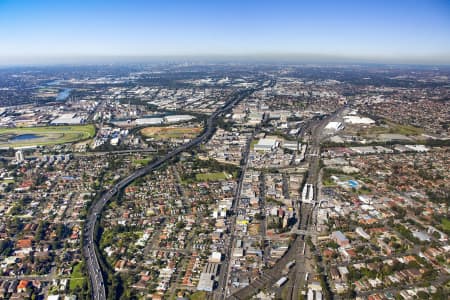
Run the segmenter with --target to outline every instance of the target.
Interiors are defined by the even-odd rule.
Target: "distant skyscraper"
[[[24,161],[24,156],[22,151],[21,150],[17,150],[19,151],[16,151],[15,155],[15,159],[17,162],[21,162]]]

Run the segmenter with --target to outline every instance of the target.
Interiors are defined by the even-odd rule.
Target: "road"
[[[144,167],[132,173],[117,183],[97,200],[93,203],[90,209],[84,226],[83,235],[84,246],[82,251],[85,259],[91,284],[92,296],[93,300],[99,300],[106,299],[106,291],[102,274],[99,262],[99,257],[100,253],[97,253],[94,246],[94,232],[97,220],[108,201],[122,189],[138,178],[160,167],[166,162],[171,160],[181,153],[200,144],[211,138],[215,130],[217,118],[229,110],[240,101],[250,95],[255,91],[266,87],[267,85],[260,83],[258,87],[237,91],[230,96],[225,105],[216,111],[206,120],[206,124],[203,133],[189,142],[183,145]]]
[[[230,239],[228,243],[228,247],[223,264],[222,263],[221,270],[219,276],[218,288],[213,298],[216,299],[225,299],[228,294],[228,283],[230,275],[231,268],[230,261],[234,247],[235,239],[235,227],[237,214],[236,213],[239,206],[243,181],[247,168],[248,159],[248,155],[250,151],[251,143],[255,135],[255,132],[247,142],[246,148],[243,155],[243,162],[234,197],[231,209],[229,210],[234,213],[230,219]]]
[[[0,276],[0,280],[5,281],[23,280],[34,281],[32,280],[37,280],[43,282],[51,282],[56,279],[68,279],[71,277],[69,276],[58,276],[50,274],[51,275],[28,275],[8,276]]]

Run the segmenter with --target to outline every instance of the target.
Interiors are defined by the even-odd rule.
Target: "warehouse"
[[[277,147],[278,147],[278,142],[276,139],[262,138],[264,139],[260,139],[257,144],[254,145],[254,150],[257,151],[271,151]]]
[[[163,118],[166,123],[175,123],[184,121],[188,121],[193,119],[196,117],[189,115],[170,115]]]

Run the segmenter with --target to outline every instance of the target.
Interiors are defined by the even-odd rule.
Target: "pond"
[[[11,142],[20,141],[25,141],[40,138],[41,136],[34,134],[20,134],[22,135],[17,135],[10,139]]]

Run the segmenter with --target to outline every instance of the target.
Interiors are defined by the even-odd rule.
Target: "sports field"
[[[145,137],[154,138],[158,140],[162,140],[174,138],[174,139],[183,138],[194,138],[202,131],[202,127],[148,127],[141,130],[141,132]]]
[[[217,181],[229,179],[233,177],[234,176],[225,172],[213,172],[211,173],[202,173],[196,174],[196,180],[199,181]]]
[[[35,127],[4,128],[0,128],[0,148],[6,148],[10,147],[15,148],[19,147],[51,145],[75,142],[93,137],[95,134],[95,127],[92,125],[77,125],[73,126],[57,126]]]

